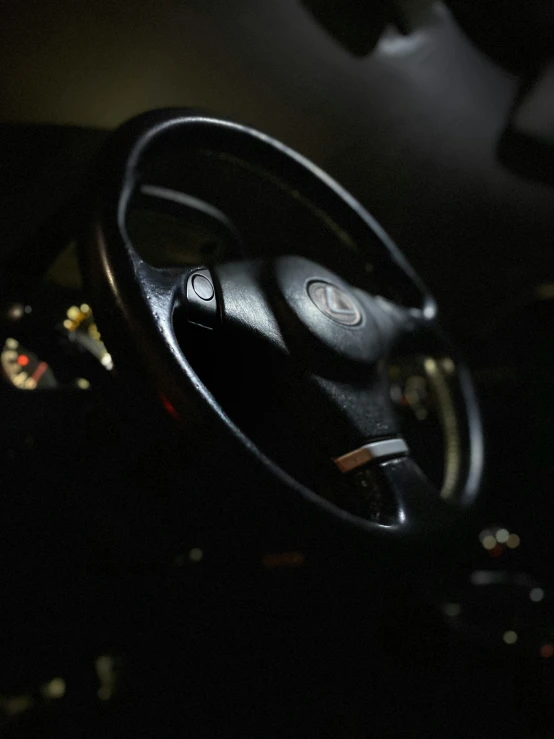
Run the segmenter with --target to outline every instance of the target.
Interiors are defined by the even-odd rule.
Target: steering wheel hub
[[[280,297],[285,299],[284,305],[275,304],[277,319],[288,341],[299,355],[311,353],[314,361],[322,364],[339,361],[350,364],[372,365],[383,355],[383,344],[378,324],[373,315],[377,308],[371,295],[365,291],[357,290],[336,274],[322,265],[303,257],[286,255],[274,261],[270,271],[274,275]],[[319,351],[320,357],[314,357]]]

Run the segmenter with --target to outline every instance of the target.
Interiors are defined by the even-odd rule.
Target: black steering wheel
[[[358,202],[320,169],[275,139],[242,125],[185,110],[163,110],[140,115],[115,132],[100,159],[94,191],[93,219],[81,256],[99,325],[120,372],[141,377],[180,427],[212,487],[239,502],[249,488],[268,506],[269,501],[323,523],[393,542],[422,542],[458,529],[461,512],[474,502],[480,487],[483,463],[481,425],[474,390],[467,370],[439,328],[435,301],[396,246]],[[403,342],[413,346],[446,346],[456,362],[461,414],[458,424],[467,455],[455,478],[441,495],[412,457],[390,400],[386,364],[387,357]],[[204,226],[228,245],[226,258],[188,266],[153,266],[140,255],[129,234],[128,217],[134,206],[161,210]],[[200,153],[212,166],[227,168],[216,198],[209,203],[195,190],[194,170]],[[318,260],[317,243],[336,244],[336,248],[323,250]],[[285,202],[305,219],[295,223]],[[264,214],[271,213],[272,223],[264,225]]]

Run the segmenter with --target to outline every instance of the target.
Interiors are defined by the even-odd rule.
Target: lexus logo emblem
[[[329,318],[338,323],[347,326],[354,326],[361,323],[362,315],[360,310],[351,296],[342,289],[330,283],[321,281],[313,281],[308,286],[308,294],[315,306],[325,315]]]

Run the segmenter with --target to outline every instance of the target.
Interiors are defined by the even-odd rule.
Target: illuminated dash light
[[[515,549],[519,547],[521,542],[520,537],[516,534],[510,534],[507,543],[508,548],[513,549]]]
[[[75,327],[73,322],[71,320],[67,319],[66,318],[63,322],[63,326],[69,331],[74,330]]]
[[[541,285],[536,288],[536,294],[539,299],[544,300],[550,300],[554,298],[554,285],[546,283],[546,284]]]
[[[48,369],[48,364],[42,360],[38,366],[34,373],[33,372],[32,378],[37,384],[39,381]]]
[[[437,363],[435,359],[429,357],[425,359],[424,364],[425,371],[430,375],[437,375]]]
[[[11,696],[3,696],[0,700],[0,705],[3,712],[8,717],[12,717],[29,710],[33,707],[34,703],[33,697],[27,693],[23,695]]]
[[[14,304],[9,308],[7,313],[10,320],[17,320],[21,318],[24,314],[24,306],[20,304]]]
[[[21,372],[13,377],[12,381],[15,386],[19,387],[23,386],[26,381],[28,378],[28,376],[26,372]]]
[[[497,545],[497,543],[496,539],[493,535],[489,534],[482,539],[482,545],[485,549],[490,551],[494,549]]]
[[[443,611],[445,615],[451,618],[457,618],[461,613],[461,605],[458,603],[446,603],[443,607]]]
[[[545,644],[540,647],[539,653],[540,651],[540,656],[545,659],[548,659],[554,656],[554,646],[551,644]]]
[[[61,699],[65,695],[66,689],[66,684],[63,678],[58,677],[49,681],[49,682],[42,686],[41,691],[46,698],[55,699]]]
[[[264,555],[262,559],[262,565],[265,569],[296,568],[305,565],[306,556],[301,552],[291,551],[293,552],[272,553]]]
[[[98,698],[103,701],[110,700],[116,688],[116,678],[115,659],[110,655],[105,654],[99,656],[95,661],[95,667],[100,686],[97,692]]]
[[[160,394],[160,398],[165,409],[171,417],[178,421],[182,420],[178,412],[169,400],[162,394]]]
[[[536,587],[531,590],[529,594],[530,600],[535,603],[539,603],[543,600],[545,596],[545,592],[542,588]]]
[[[77,306],[71,306],[67,311],[67,316],[70,320],[75,321],[79,321],[81,318],[81,312]]]
[[[88,328],[88,332],[91,337],[95,340],[99,341],[101,340],[101,336],[96,325],[97,324],[91,323]]]
[[[80,312],[86,315],[90,313],[91,311],[91,309],[89,305],[85,303],[84,303],[80,305]]]
[[[90,388],[90,383],[87,379],[83,378],[78,378],[76,382],[77,385],[80,389],[85,390],[89,388]]]
[[[101,363],[106,369],[111,370],[113,369],[113,361],[111,355],[107,352],[102,356],[101,361]]]
[[[448,374],[452,374],[454,373],[456,368],[454,363],[452,359],[448,357],[446,357],[441,362],[444,372]]]
[[[19,342],[13,338],[7,338],[5,344],[6,348],[9,349],[14,350],[18,348],[19,344]]]
[[[498,543],[502,544],[506,544],[508,541],[509,537],[509,533],[507,529],[503,528],[501,528],[496,532],[495,537]]]
[[[189,560],[194,563],[198,563],[204,558],[204,553],[202,549],[198,548],[193,548],[189,551],[188,556]]]
[[[505,644],[510,645],[514,645],[518,640],[518,636],[516,632],[512,630],[509,630],[503,633],[503,640]]]
[[[29,359],[27,356],[22,354],[18,356],[17,361],[18,364],[23,367],[27,366],[29,363]]]

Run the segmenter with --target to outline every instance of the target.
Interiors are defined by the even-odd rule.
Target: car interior
[[[283,0],[175,0],[71,3],[66,0],[23,0],[6,8],[0,30],[0,481],[0,737],[7,739],[216,738],[425,739],[554,738],[554,495],[554,6],[551,0]]]

